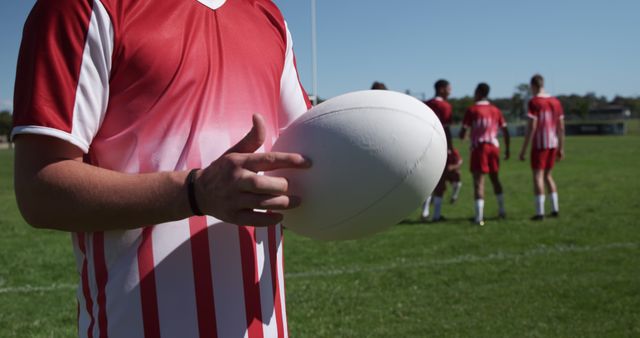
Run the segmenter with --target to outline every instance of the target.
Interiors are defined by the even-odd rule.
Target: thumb
[[[259,114],[254,114],[252,118],[253,125],[251,130],[237,143],[226,151],[225,154],[232,153],[252,153],[259,149],[263,144],[265,140],[266,136],[266,128],[264,118]]]

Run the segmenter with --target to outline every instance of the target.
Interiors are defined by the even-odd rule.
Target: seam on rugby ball
[[[309,119],[299,121],[298,124],[305,124],[312,121],[339,113],[349,111],[363,110],[370,109],[379,109],[382,107],[372,106],[365,106],[361,107],[344,108],[339,110],[335,110],[323,113],[319,115],[308,118]],[[393,108],[385,108],[384,109],[389,111],[403,113],[418,119],[433,127],[433,121],[424,119],[420,116],[412,113],[406,110],[402,110]]]
[[[370,209],[374,207],[382,200],[392,193],[407,180],[416,169],[418,165],[422,163],[426,157],[427,153],[430,148],[433,141],[433,133],[429,143],[426,147],[425,147],[420,157],[401,179],[388,191],[382,195],[377,199],[373,203],[349,217],[339,221],[333,224],[323,228],[324,229],[329,230],[338,226],[360,215]],[[429,126],[436,131],[434,125]],[[434,134],[439,135],[438,132]]]

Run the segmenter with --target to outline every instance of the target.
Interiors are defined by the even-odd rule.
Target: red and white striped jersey
[[[505,127],[507,125],[501,111],[487,100],[476,101],[474,105],[468,108],[463,119],[463,128],[470,128],[471,147],[474,148],[483,143],[489,143],[499,147],[498,134],[498,129]]]
[[[536,129],[533,138],[533,143],[532,147],[535,149],[549,149],[558,147],[558,137],[557,132],[559,121],[564,118],[563,107],[558,99],[547,94],[540,94],[530,100],[528,106],[528,117],[536,121]]]
[[[181,170],[207,166],[243,137],[252,127],[252,113],[262,113],[268,126],[267,139],[263,151],[268,151],[282,129],[311,106],[299,81],[293,53],[291,36],[277,7],[270,0],[38,0],[25,25],[17,72],[13,134],[42,134],[66,140],[86,152],[85,161],[96,166],[126,173],[140,173]],[[80,281],[78,292],[78,330],[81,337],[284,337],[288,336],[283,275],[282,230],[280,226],[267,228],[239,227],[208,217],[198,217],[132,230],[72,234]]]

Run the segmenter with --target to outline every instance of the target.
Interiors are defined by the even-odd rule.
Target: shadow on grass
[[[445,224],[464,224],[468,223],[470,224],[474,224],[474,217],[447,217],[446,220],[442,221],[433,222],[429,220],[413,219],[404,219],[396,225],[404,226],[409,225],[422,225]],[[491,217],[485,217],[485,221],[496,222],[521,221],[529,221],[528,217],[520,218],[522,217],[514,218],[501,218],[497,216]]]

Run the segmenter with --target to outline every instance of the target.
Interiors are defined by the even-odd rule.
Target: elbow
[[[39,215],[38,211],[33,202],[33,198],[30,198],[28,192],[25,192],[24,189],[19,189],[17,185],[16,186],[15,195],[18,209],[22,217],[28,225],[34,228],[41,229],[46,229],[47,225],[43,218],[46,218]]]
[[[52,218],[47,214],[46,209],[42,207],[42,202],[36,196],[40,196],[34,187],[35,184],[25,184],[16,179],[15,184],[15,195],[18,208],[19,211],[24,220],[32,227],[38,229],[53,229]]]

